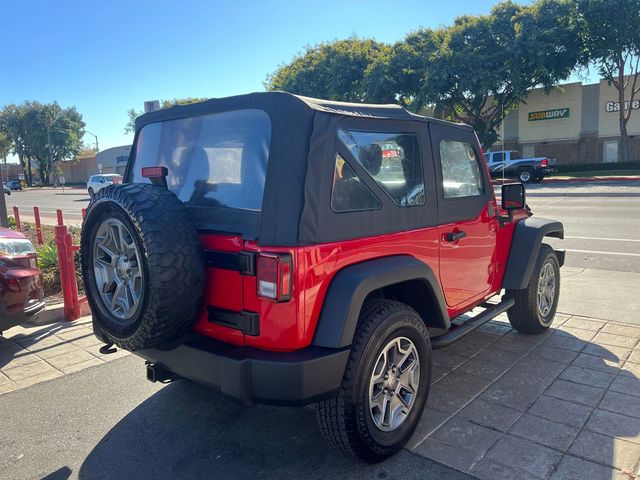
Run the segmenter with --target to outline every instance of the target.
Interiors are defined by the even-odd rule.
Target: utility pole
[[[7,210],[5,198],[4,187],[3,170],[4,169],[0,168],[0,184],[2,187],[2,193],[0,197],[0,227],[8,228],[8,223]],[[4,165],[6,166],[6,159],[5,157]]]
[[[86,130],[84,130],[84,132],[89,134],[93,136],[94,136],[95,140],[95,145],[96,153],[100,152],[99,151],[98,136],[93,133]]]
[[[53,164],[52,159],[51,138],[50,132],[51,124],[51,117],[49,117],[47,124],[47,134],[48,156],[48,167],[47,171],[51,172]],[[55,185],[55,179],[54,181],[54,187]],[[48,180],[50,179],[45,179]]]

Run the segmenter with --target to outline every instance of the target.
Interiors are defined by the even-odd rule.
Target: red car
[[[37,267],[37,256],[33,244],[21,233],[8,229],[0,228],[0,333],[23,322],[43,310],[45,306],[41,272]]]

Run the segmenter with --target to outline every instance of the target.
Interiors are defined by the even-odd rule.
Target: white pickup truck
[[[492,178],[516,178],[523,183],[541,182],[544,177],[551,174],[553,170],[547,157],[521,158],[519,152],[515,150],[509,150],[505,151],[496,151],[486,152],[485,156],[488,166]]]

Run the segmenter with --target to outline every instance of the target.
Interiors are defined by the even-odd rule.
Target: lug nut
[[[387,380],[389,377],[388,373],[385,373],[384,376],[384,380]]]

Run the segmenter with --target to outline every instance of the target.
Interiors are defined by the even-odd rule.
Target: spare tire
[[[101,330],[95,333],[119,347],[132,351],[160,345],[180,336],[190,329],[197,317],[204,291],[204,258],[195,227],[190,221],[185,207],[175,195],[161,186],[134,183],[109,186],[100,190],[90,203],[82,229],[81,242],[82,271],[86,293],[94,318],[94,325]]]

